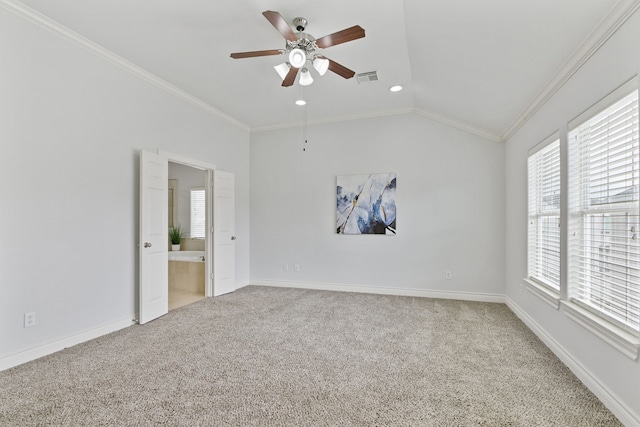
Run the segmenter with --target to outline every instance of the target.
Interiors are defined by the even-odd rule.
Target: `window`
[[[558,136],[554,135],[546,140],[530,151],[528,161],[528,275],[531,280],[559,292],[560,288],[560,145]]]
[[[205,208],[205,188],[192,188],[190,196],[191,215],[190,220],[190,238],[205,238],[206,209]]]
[[[569,124],[568,146],[569,154],[569,227],[568,241],[569,270],[568,299],[636,336],[640,335],[640,284],[639,195],[640,163],[638,119],[638,88],[628,83]]]

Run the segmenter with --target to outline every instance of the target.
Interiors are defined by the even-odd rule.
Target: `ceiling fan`
[[[313,79],[306,65],[309,61],[320,75],[324,75],[327,70],[331,71],[346,79],[353,77],[356,73],[319,53],[322,49],[365,37],[365,30],[357,25],[316,39],[312,36],[304,32],[308,22],[305,18],[298,17],[293,20],[293,24],[298,32],[295,33],[279,12],[268,10],[262,13],[265,17],[283,36],[286,40],[286,48],[278,49],[232,53],[231,57],[236,59],[275,55],[287,55],[288,60],[274,67],[282,79],[282,87],[292,86],[299,71],[300,75],[299,84],[305,86],[311,84]]]

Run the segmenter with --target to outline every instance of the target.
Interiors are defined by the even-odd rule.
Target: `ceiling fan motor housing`
[[[308,22],[305,18],[301,17],[297,17],[293,19],[293,24],[297,31],[301,32],[304,31],[308,23]]]
[[[301,49],[306,55],[307,59],[311,60],[315,59],[318,50],[319,50],[315,42],[315,38],[309,34],[302,32],[296,33],[297,41],[293,42],[287,41],[287,47],[284,52],[288,53],[295,49]]]

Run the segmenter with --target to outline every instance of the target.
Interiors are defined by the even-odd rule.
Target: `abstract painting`
[[[342,175],[337,177],[337,234],[396,234],[396,174],[391,172],[386,174],[354,175]]]

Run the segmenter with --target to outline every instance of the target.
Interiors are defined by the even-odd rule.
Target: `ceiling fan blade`
[[[274,49],[272,50],[250,51],[246,52],[232,53],[230,56],[235,59],[255,57],[263,56],[278,55],[283,53],[284,50]]]
[[[286,76],[283,80],[282,85],[284,87],[288,87],[293,85],[299,69],[294,67],[291,67],[291,68]]]
[[[333,72],[337,74],[346,79],[352,78],[356,73],[355,72],[332,60],[323,56],[322,57],[329,60],[329,65],[328,70]]]
[[[357,25],[341,31],[327,35],[316,40],[316,45],[320,48],[325,48],[354,40],[365,37],[365,30],[358,25]]]
[[[297,36],[295,34],[289,25],[279,12],[268,10],[262,13],[269,22],[282,34],[284,38],[290,41],[294,42],[298,40]]]

